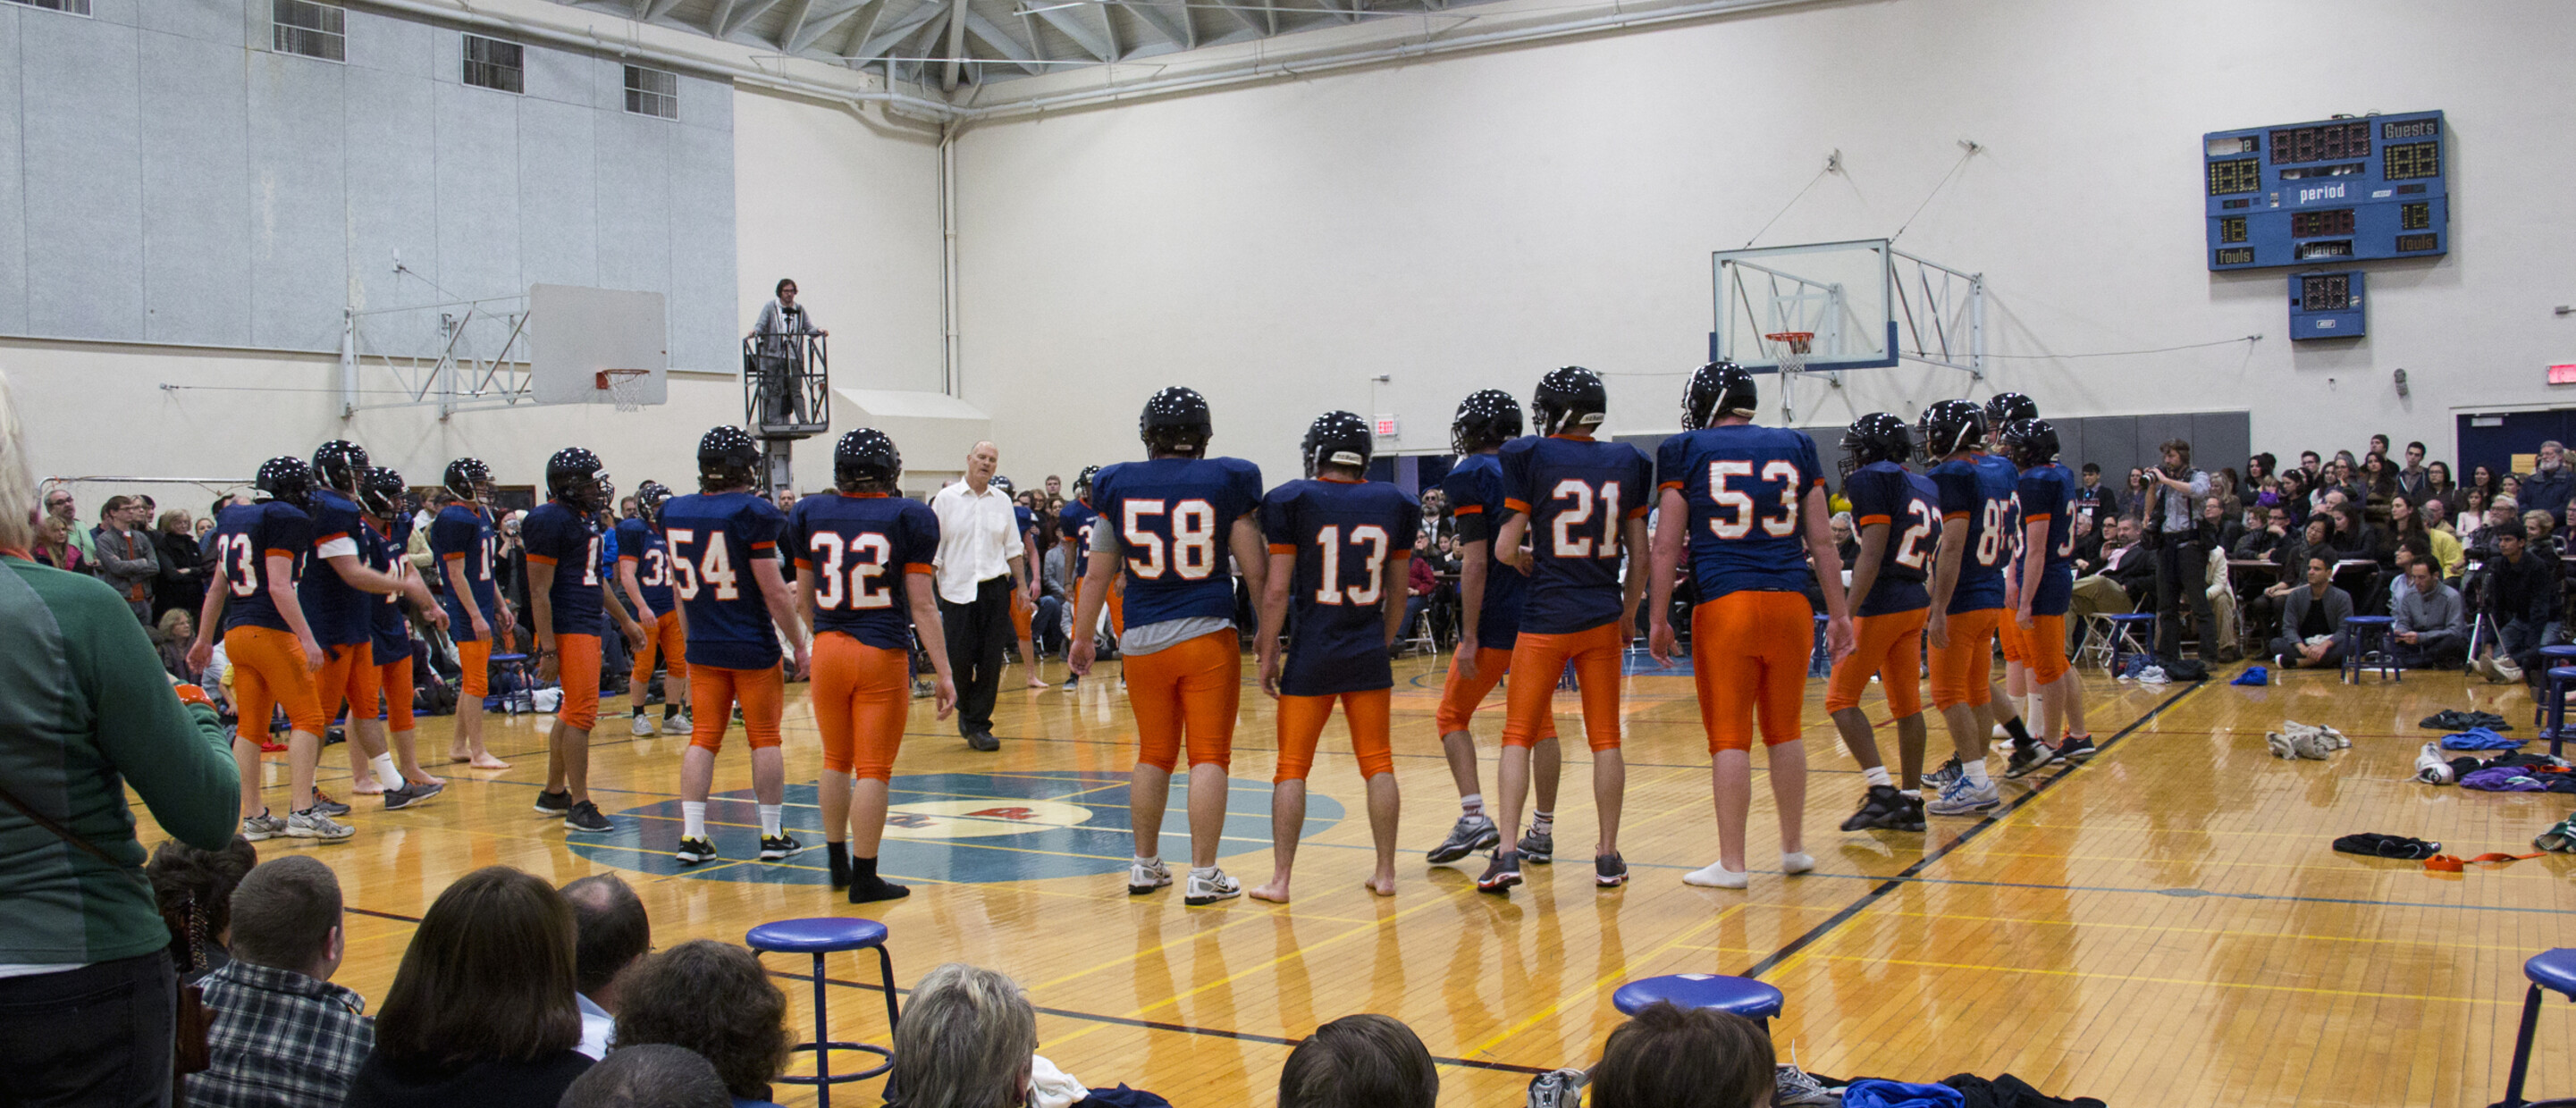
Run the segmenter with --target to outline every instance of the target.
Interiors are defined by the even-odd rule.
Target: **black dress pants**
[[[961,737],[990,732],[1003,668],[1005,647],[1017,640],[1011,613],[1013,578],[1006,574],[979,582],[975,601],[957,605],[942,598],[939,603],[952,673],[959,695],[958,726]]]

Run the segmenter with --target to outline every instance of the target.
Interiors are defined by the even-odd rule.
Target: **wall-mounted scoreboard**
[[[2289,329],[2292,340],[2360,338],[2366,335],[2365,272],[2357,270],[2292,274],[2288,277]]]
[[[2226,270],[2299,265],[2331,265],[2350,260],[2438,256],[2448,251],[2447,168],[2443,112],[2343,117],[2317,122],[2209,133],[2204,138],[2209,269]]]

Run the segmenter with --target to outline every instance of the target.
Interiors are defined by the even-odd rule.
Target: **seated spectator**
[[[677,1046],[651,1044],[618,1049],[583,1074],[566,1092],[560,1108],[728,1108],[735,1103],[710,1062],[693,1052]]]
[[[900,1090],[900,1100],[889,1102],[889,1108],[1000,1108],[1030,1102],[1036,1068],[1036,1015],[1022,988],[1001,973],[950,962],[934,969],[914,987],[895,1033],[893,1070],[887,1085]],[[1116,1095],[1097,1098],[1133,1104],[1161,1104],[1160,1099],[1121,1087]]]
[[[2213,660],[2222,663],[2234,662],[2243,656],[2238,639],[2238,605],[2224,549],[2212,546],[2205,558],[2204,590],[2212,612],[2210,638],[2214,643],[2214,650],[2204,643],[2204,651],[2210,654]]]
[[[1436,1108],[1440,1085],[1438,1073],[1425,1045],[1406,1024],[1385,1015],[1355,1014],[1322,1025],[1295,1047],[1280,1073],[1278,1108]]]
[[[2559,442],[2552,440],[2540,444],[2533,474],[2521,480],[2519,498],[2526,510],[2538,510],[2556,518],[2576,496],[2576,476],[2566,464],[2564,447]]]
[[[2497,554],[2484,562],[2483,608],[2497,627],[2497,642],[2478,659],[2477,671],[2498,683],[2520,682],[2538,674],[2537,651],[2544,644],[2546,627],[2556,606],[2559,577],[2557,568],[2532,555],[2526,546],[2526,532],[2520,519],[2507,518],[2490,526]]]
[[[2355,613],[2350,595],[2333,584],[2333,560],[2328,553],[2312,553],[2306,558],[2306,587],[2291,589],[2284,598],[2282,634],[2273,640],[2268,651],[2281,668],[2340,667],[2342,660],[2340,637],[2344,621]]]
[[[2399,542],[2419,534],[2426,539],[2440,576],[2450,580],[2458,577],[2465,561],[2464,547],[2460,539],[2450,528],[2445,517],[2446,508],[2440,498],[2426,498],[2419,501],[2401,497],[2391,501],[2391,522]]]
[[[629,971],[619,987],[620,1002],[614,1040],[619,1050],[645,1044],[666,1044],[691,1049],[711,1063],[739,1108],[772,1106],[770,1084],[784,1069],[793,1041],[785,1026],[786,997],[768,978],[756,956],[744,948],[708,940],[694,940],[650,956]]]
[[[2214,549],[2222,552],[2231,550],[2243,536],[2244,528],[2235,517],[2237,513],[2229,509],[2221,497],[2213,495],[2203,498],[2200,516],[2198,543],[2205,549]]]
[[[2103,552],[2103,563],[2097,572],[2075,582],[2070,628],[2081,626],[2083,616],[2098,612],[2135,612],[2139,604],[2155,595],[2157,567],[2154,553],[2140,541],[2142,526],[2136,518],[2124,517],[2118,523],[2115,539]]]
[[[2459,592],[2443,581],[2428,551],[2411,556],[2407,581],[2409,586],[2394,605],[2392,635],[2396,641],[2392,651],[2401,665],[2410,668],[2454,668],[2466,658],[2467,636],[2465,605]]]
[[[376,1043],[361,995],[330,982],[345,952],[342,893],[331,868],[308,855],[288,855],[259,865],[240,881],[231,902],[233,960],[204,979],[203,999],[212,1017],[208,1032],[209,1068],[185,1079],[188,1108],[337,1108]]]
[[[2277,504],[2265,510],[2265,525],[2261,528],[2248,530],[2231,549],[2231,557],[2244,560],[2268,559],[2281,543],[2289,540],[2291,526],[2287,509]]]
[[[651,951],[650,922],[644,907],[628,884],[613,874],[602,874],[579,878],[559,890],[572,907],[576,930],[576,1001],[584,1030],[577,1051],[596,1060],[606,1057],[616,1016],[621,1006],[620,974]]]
[[[2074,547],[2071,556],[2078,575],[2088,574],[2101,562],[2102,535],[2095,525],[2096,514],[2079,511],[2074,518]]]
[[[1427,531],[1417,537],[1414,556],[1408,559],[1408,582],[1404,616],[1399,634],[1400,640],[1415,637],[1417,623],[1427,608],[1438,585],[1437,574],[1428,556],[1432,540]]]
[[[259,863],[251,842],[237,834],[224,848],[208,852],[174,839],[158,843],[144,869],[163,908],[175,906],[183,897],[192,903],[205,934],[203,967],[192,971],[182,967],[181,984],[193,984],[231,960],[229,931],[232,895],[244,877]]]
[[[575,930],[571,906],[545,881],[507,866],[490,866],[467,873],[441,892],[415,930],[378,1016],[376,1048],[352,1082],[346,1108],[428,1108],[468,1104],[491,1108],[551,1108],[592,1060],[577,1052],[582,1024],[575,997]]]
[[[1776,1053],[1767,1032],[1749,1019],[1709,1009],[1687,1009],[1659,1000],[1610,1033],[1600,1061],[1591,1069],[1589,1086],[1593,1108],[1754,1108],[1771,1104],[1776,1090]]]
[[[2548,513],[2535,509],[2526,509],[2521,517],[2526,533],[2526,546],[2533,554],[2548,559],[2555,560],[2563,554],[2562,544],[2555,534],[2556,519]]]
[[[1833,513],[1829,520],[1829,529],[1835,547],[1845,566],[1851,566],[1858,558],[1859,545],[1854,533],[1852,517],[1849,510]]]
[[[194,621],[189,610],[173,608],[164,612],[158,622],[154,634],[158,655],[164,670],[182,682],[193,682],[194,678],[187,664],[186,655],[195,635]]]

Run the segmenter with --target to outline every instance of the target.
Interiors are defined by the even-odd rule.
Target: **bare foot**
[[[495,757],[486,752],[475,756],[471,763],[471,768],[486,770],[497,770],[510,768],[510,764]]]
[[[1276,903],[1287,903],[1290,898],[1289,882],[1283,878],[1268,884],[1253,888],[1247,891],[1247,895],[1255,899]]]
[[[381,795],[384,791],[383,785],[371,778],[360,780],[353,780],[351,791],[356,795],[373,796]]]
[[[1364,887],[1368,888],[1374,894],[1383,897],[1390,897],[1395,895],[1395,880],[1392,874],[1384,874],[1373,877],[1364,883]]]
[[[1030,677],[1026,683],[1026,688],[1042,690],[1054,687],[1049,682],[1035,677]]]
[[[462,764],[467,763],[472,759],[469,754],[460,749],[452,749],[448,760],[454,764]]]
[[[445,785],[444,779],[429,774],[424,771],[419,771],[406,775],[406,781],[411,784],[422,785]]]

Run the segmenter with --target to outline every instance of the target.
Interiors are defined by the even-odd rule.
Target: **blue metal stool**
[[[501,667],[511,678],[512,688],[502,690],[498,695],[501,702],[500,708],[505,714],[514,716],[523,712],[533,712],[533,693],[536,682],[536,670],[525,653],[497,653],[489,656],[488,662]]]
[[[2533,956],[2524,964],[2524,973],[2531,983],[2527,991],[2505,1098],[2494,1108],[2545,1108],[2576,1105],[2576,1100],[2555,1099],[2541,1102],[2524,1101],[2522,1094],[2544,988],[2576,1000],[2576,949],[2558,948]]]
[[[1624,984],[1613,993],[1613,1006],[1622,1014],[1631,1016],[1658,1001],[1667,1001],[1684,1008],[1710,1008],[1765,1022],[1782,1011],[1783,994],[1772,985],[1750,978],[1702,974],[1679,974],[1638,979]]]
[[[2138,630],[2144,628],[2152,639],[2156,617],[2155,613],[2138,612],[2134,613],[2107,613],[2102,616],[2110,625],[2109,637],[2110,669],[2115,678],[2122,672],[2127,658],[2138,655],[2152,656],[2152,648],[2136,637]]]
[[[1819,613],[1813,617],[1813,634],[1811,646],[1811,658],[1808,676],[1812,678],[1830,675],[1832,663],[1826,632],[1829,618],[1826,614]]]
[[[2540,736],[2550,742],[2551,756],[2558,756],[2567,735],[2566,710],[2568,696],[2576,695],[2576,665],[2553,666],[2546,671],[2544,684],[2545,692],[2544,719],[2540,727]]]
[[[2576,666],[2576,645],[2560,644],[2539,647],[2537,651],[2544,678],[2542,691],[2547,692],[2546,674],[2548,670],[2565,666]],[[2546,726],[2549,704],[2545,698],[2535,701],[2533,721],[2536,727]],[[2541,737],[2550,737],[2544,732]]]
[[[2356,684],[2364,669],[2379,668],[2382,677],[2402,679],[2392,653],[2393,616],[2351,616],[2346,618],[2342,629],[2343,647],[2342,676],[2345,681]],[[2375,642],[2377,662],[2367,661],[2365,655]]]
[[[851,917],[824,917],[773,921],[750,929],[745,943],[755,952],[808,953],[812,955],[816,1040],[794,1046],[793,1051],[814,1053],[818,1072],[812,1076],[782,1075],[775,1080],[782,1083],[818,1086],[818,1104],[828,1108],[832,1084],[862,1080],[887,1073],[892,1068],[891,1051],[888,1047],[829,1040],[826,1001],[825,958],[829,953],[873,948],[879,955],[891,1036],[898,1014],[891,959],[885,945],[889,931],[881,922]],[[887,1059],[881,1064],[861,1072],[835,1076],[830,1072],[829,1051],[850,1050],[872,1053]]]

